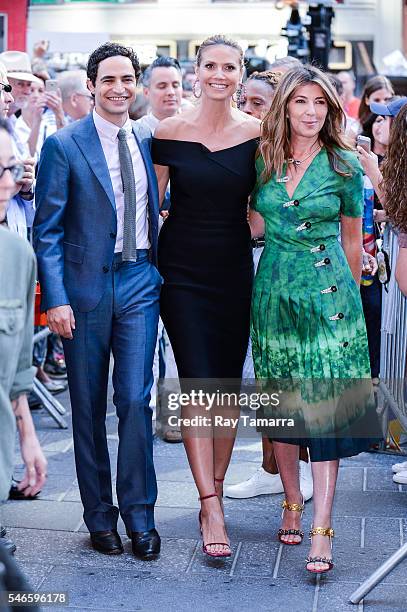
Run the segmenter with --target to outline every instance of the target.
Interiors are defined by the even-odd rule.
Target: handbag
[[[378,237],[376,240],[377,249],[376,258],[378,266],[378,272],[377,272],[379,281],[385,286],[387,292],[387,285],[390,280],[391,272],[390,262],[388,254],[383,247],[383,231],[380,227],[378,223],[375,222],[376,229]]]

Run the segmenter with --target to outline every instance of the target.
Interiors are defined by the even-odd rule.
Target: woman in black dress
[[[243,67],[243,52],[238,45],[222,36],[215,36],[203,42],[197,53],[194,93],[200,100],[197,108],[162,122],[157,128],[153,142],[153,152],[162,200],[169,178],[171,182],[171,212],[162,229],[159,242],[159,268],[164,280],[161,302],[161,315],[172,345],[183,389],[199,388],[185,379],[240,379],[248,343],[251,292],[253,275],[250,232],[247,220],[248,198],[255,182],[255,157],[261,122],[234,109],[231,100],[239,85]],[[184,443],[201,502],[200,522],[202,530],[205,554],[223,558],[231,554],[225,529],[222,505],[222,485],[233,448],[235,430],[223,427],[215,432],[213,426],[195,429],[186,426],[184,421],[182,428]],[[182,418],[198,415],[197,409],[190,406],[183,409]],[[203,412],[212,417],[215,411]]]

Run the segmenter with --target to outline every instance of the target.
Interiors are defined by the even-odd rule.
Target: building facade
[[[210,34],[225,33],[272,59],[285,54],[286,43],[280,34],[290,15],[290,8],[277,9],[275,3],[262,0],[160,0],[107,0],[100,2],[57,0],[32,0],[29,9],[27,47],[30,52],[34,42],[41,39],[49,39],[51,52],[64,54],[84,54],[105,40],[117,40],[133,46],[146,64],[159,52],[175,55],[182,59],[193,59],[197,44]],[[403,48],[402,13],[403,0],[345,0],[343,5],[336,5],[333,33],[338,49],[333,58],[334,68],[351,68],[353,51],[349,49],[349,44],[359,46],[366,61],[371,58],[378,71],[383,70],[382,59],[393,50]],[[305,16],[308,2],[301,4],[301,13]]]

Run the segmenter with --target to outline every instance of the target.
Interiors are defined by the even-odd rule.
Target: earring
[[[202,90],[200,88],[199,93],[200,94],[197,94],[196,89],[196,87],[200,80],[196,79],[192,86],[192,90],[194,97],[198,99],[200,98],[202,94]]]
[[[238,87],[234,94],[232,95],[232,99],[236,104],[239,109],[242,97],[244,97],[244,85],[243,83],[239,83]]]

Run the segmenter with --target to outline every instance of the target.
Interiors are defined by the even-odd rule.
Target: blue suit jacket
[[[92,113],[85,118],[62,129],[46,139],[42,149],[36,186],[36,213],[34,221],[33,239],[38,262],[39,278],[42,291],[42,309],[46,310],[60,305],[69,304],[75,309],[86,312],[95,308],[103,295],[108,281],[107,269],[111,268],[113,260],[117,227],[114,193],[105,157],[94,123]],[[133,123],[133,131],[144,162],[148,180],[148,206],[150,250],[150,259],[155,265],[157,260],[157,247],[159,207],[157,182],[150,154],[151,134],[147,129]]]

